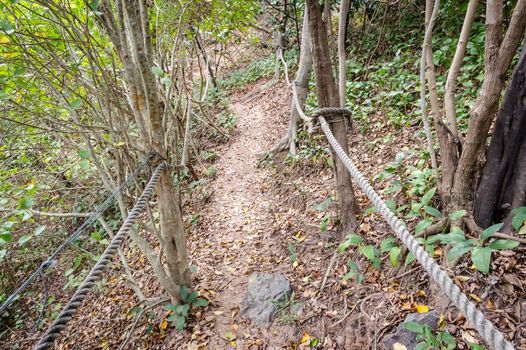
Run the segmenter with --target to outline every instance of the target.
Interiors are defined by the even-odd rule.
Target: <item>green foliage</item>
[[[526,207],[520,207],[513,209],[511,213],[513,217],[512,221],[512,225],[515,230],[520,234],[526,234]]]
[[[512,249],[518,246],[519,242],[511,240],[501,239],[492,239],[492,237],[504,224],[496,224],[489,227],[482,232],[478,239],[467,239],[463,231],[458,226],[453,226],[448,234],[439,234],[427,238],[426,244],[431,245],[436,242],[439,241],[445,244],[451,244],[452,248],[449,251],[447,256],[450,261],[456,259],[469,252],[472,261],[476,268],[483,273],[488,274],[490,267],[492,253],[496,250],[501,250]]]
[[[456,343],[454,337],[448,332],[443,330],[441,331],[434,331],[430,326],[421,324],[416,322],[405,322],[404,327],[405,329],[417,334],[417,340],[420,342],[416,345],[415,350],[431,350],[435,349],[444,350],[451,350],[456,349]]]
[[[274,55],[272,55],[261,59],[253,61],[245,68],[236,70],[228,74],[219,84],[222,89],[231,90],[241,88],[262,78],[269,77],[274,73],[276,61]],[[290,70],[296,64],[297,54],[294,50],[285,51],[284,58],[288,65]]]
[[[165,305],[165,310],[170,311],[170,315],[167,319],[175,325],[176,329],[181,333],[189,315],[189,311],[193,308],[201,307],[205,307],[209,304],[208,300],[203,298],[199,298],[200,294],[196,291],[191,293],[187,286],[183,285],[180,288],[179,293],[181,300],[180,304],[176,305],[172,304]]]

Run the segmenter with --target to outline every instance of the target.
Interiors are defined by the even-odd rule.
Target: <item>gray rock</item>
[[[255,272],[249,277],[249,281],[247,291],[241,303],[240,311],[241,315],[245,316],[253,322],[259,325],[269,324],[275,316],[278,306],[276,303],[289,297],[291,293],[291,285],[287,278],[281,274],[274,274],[259,272]]]
[[[407,322],[416,322],[423,325],[427,325],[434,329],[438,324],[438,317],[434,311],[425,313],[414,313],[410,314],[406,317],[405,321],[399,324],[396,331],[392,334],[389,335],[384,338],[383,343],[386,349],[391,350],[400,350],[405,348],[408,350],[413,350],[418,343],[416,339],[416,334],[404,328],[404,323]],[[396,347],[395,344],[400,344]]]

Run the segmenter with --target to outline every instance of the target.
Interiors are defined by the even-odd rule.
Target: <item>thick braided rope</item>
[[[483,337],[487,343],[492,349],[501,350],[514,350],[513,345],[505,339],[502,333],[488,320],[483,315],[452,280],[447,274],[423,248],[417,242],[407,229],[404,223],[389,209],[385,203],[368,182],[341,147],[332,133],[328,124],[324,117],[318,114],[321,127],[331,145],[338,156],[342,161],[356,182],[378,210],[382,217],[387,221],[398,237],[409,250],[414,254],[416,258],[437,284],[477,330]]]
[[[66,326],[82,303],[91,289],[101,277],[103,271],[111,261],[114,254],[121,244],[140,213],[144,210],[158,180],[162,171],[166,168],[166,162],[158,165],[140,197],[120,228],[95,265],[86,278],[79,287],[68,303],[64,308],[52,326],[49,327],[39,342],[34,348],[36,350],[42,350],[50,348],[53,344],[55,340]]]

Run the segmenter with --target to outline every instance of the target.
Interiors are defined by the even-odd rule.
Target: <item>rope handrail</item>
[[[112,257],[124,240],[128,232],[133,225],[139,214],[144,210],[153,191],[160,177],[161,173],[168,165],[164,162],[158,165],[141,195],[118,231],[106,248],[95,265],[79,287],[68,303],[62,310],[53,324],[46,331],[34,348],[36,350],[42,350],[50,348],[63,329],[65,329],[68,323],[73,317],[75,313],[82,303],[91,289],[102,276],[102,272],[111,261]]]
[[[76,229],[43,263],[12,293],[0,307],[0,315],[10,306],[29,284],[30,284],[47,269],[53,265],[57,256],[64,250],[90,226],[94,223],[111,204],[118,194],[131,183],[131,182],[148,163],[152,159],[158,154],[151,151],[136,170],[126,178],[125,182],[116,189],[102,204],[95,212],[91,213],[81,226]]]
[[[514,346],[510,342],[505,339],[503,335],[468,298],[453,281],[442,267],[424,250],[407,229],[405,223],[394,214],[365,178],[342,148],[332,133],[329,125],[322,114],[324,110],[319,110],[313,114],[317,115],[322,129],[330,144],[347,169],[358,185],[364,192],[378,210],[381,215],[387,222],[405,246],[413,253],[417,260],[429,274],[438,286],[445,292],[448,297],[457,307],[470,323],[471,323],[492,349],[501,350],[513,350]]]

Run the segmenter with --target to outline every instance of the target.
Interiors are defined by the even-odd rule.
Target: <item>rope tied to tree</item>
[[[128,232],[132,227],[138,216],[146,207],[149,199],[160,177],[162,171],[167,168],[167,164],[163,162],[157,166],[144,190],[117,233],[108,245],[90,272],[79,287],[68,303],[63,309],[53,324],[46,331],[41,339],[34,348],[36,350],[42,350],[50,348],[63,329],[65,329],[68,323],[73,317],[75,313],[82,303],[93,286],[101,279],[103,271],[111,261],[113,256],[126,237]]]
[[[329,125],[323,115],[325,113],[343,113],[348,110],[337,108],[324,108],[316,111],[313,115],[317,117],[322,129],[330,144],[347,169],[358,185],[364,192],[381,215],[388,223],[402,242],[416,258],[436,283],[439,286],[490,346],[492,349],[501,350],[513,350],[514,346],[504,338],[503,334],[484,316],[452,280],[444,269],[424,250],[407,229],[405,223],[394,214],[365,178],[342,148],[332,133]]]

